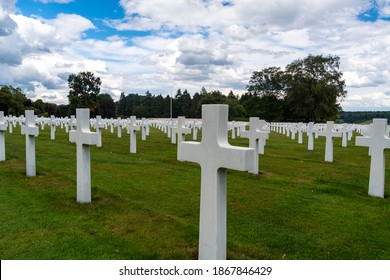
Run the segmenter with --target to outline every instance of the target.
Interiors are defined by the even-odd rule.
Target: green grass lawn
[[[176,148],[164,133],[153,128],[146,141],[141,141],[141,135],[137,132],[137,154],[129,154],[129,136],[124,131],[121,139],[107,130],[103,130],[103,148],[91,147],[92,204],[76,204],[76,144],[68,142],[68,136],[63,129],[57,128],[56,140],[50,140],[50,131],[47,125],[36,140],[37,177],[25,177],[25,138],[20,133],[20,128],[16,128],[13,134],[6,133],[6,161],[0,163],[0,259],[197,259],[200,188],[200,169],[197,164],[176,161]],[[307,151],[307,138],[302,146],[283,135],[272,132],[265,148],[266,154],[259,157],[260,172],[258,176],[244,172],[228,170],[227,257],[233,259],[390,259],[390,190],[388,181],[384,199],[369,197],[367,193],[370,161],[367,147],[354,147],[354,138],[346,149],[341,147],[341,139],[335,139],[334,163],[324,163],[325,137],[315,139],[315,151]],[[248,146],[248,139],[238,138],[229,142],[234,145]],[[390,172],[386,167],[387,179]]]

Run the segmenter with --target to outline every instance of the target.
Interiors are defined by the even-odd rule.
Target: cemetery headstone
[[[268,139],[268,133],[260,131],[258,128],[259,126],[259,118],[257,117],[251,117],[249,121],[249,130],[247,131],[242,131],[241,133],[241,137],[248,138],[249,140],[249,147],[253,149],[254,151],[254,160],[253,169],[251,169],[247,172],[258,175],[259,169],[259,140],[262,139]]]
[[[70,131],[69,136],[69,142],[76,142],[77,152],[77,202],[83,203],[87,203],[91,202],[91,179],[90,156],[90,145],[97,145],[99,141],[99,136],[97,132],[91,132],[89,125],[89,118],[90,114],[89,109],[76,109],[76,130]]]
[[[371,154],[369,185],[368,194],[372,196],[384,198],[385,169],[385,149],[390,149],[390,139],[387,135],[387,119],[375,119],[374,118],[370,136],[360,136],[356,137],[356,146],[364,146],[369,147]]]
[[[3,111],[0,111],[0,161],[5,161],[6,157],[5,152],[5,132],[7,129],[7,124],[6,124]]]
[[[131,116],[130,118],[130,122],[128,124],[128,132],[130,135],[130,153],[136,153],[136,133],[137,129],[139,132],[140,128],[136,122],[136,118],[135,116]]]
[[[327,121],[326,128],[326,130],[320,133],[319,131],[319,135],[321,136],[325,136],[326,137],[325,156],[325,161],[328,162],[333,162],[333,148],[334,146],[333,141],[334,137],[342,137],[341,132],[338,132],[334,131],[334,122],[332,121]]]
[[[55,116],[53,115],[51,115],[50,122],[50,126],[51,140],[55,140],[56,124]]]
[[[25,111],[25,115],[26,121],[25,126],[22,126],[21,130],[21,134],[26,136],[26,175],[29,176],[36,176],[36,169],[35,146],[35,137],[39,135],[39,128],[36,126],[35,121],[34,111],[32,110],[27,110]]]
[[[102,120],[102,117],[99,115],[97,115],[96,118],[96,132],[97,132],[99,136],[98,138],[98,142],[96,146],[98,147],[102,147],[102,129],[104,128],[104,124]]]
[[[308,150],[314,150],[314,133],[315,131],[314,126],[314,122],[309,122],[309,124],[307,126],[306,131],[308,138]]]
[[[180,115],[177,119],[177,125],[174,129],[173,127],[172,136],[172,137],[176,137],[176,133],[177,134],[178,141],[177,139],[178,146],[181,142],[185,141],[185,135],[191,133],[191,129],[186,127],[185,126],[185,117],[181,116]]]
[[[228,105],[219,105],[210,104],[206,105],[202,105],[202,138],[201,142],[182,142],[178,147],[178,160],[195,162],[199,164],[201,168],[201,191],[199,239],[199,259],[226,259],[226,184],[227,168],[245,171],[253,169],[253,149],[240,147],[231,146],[228,142]]]
[[[122,130],[123,126],[122,121],[120,117],[118,117],[117,122],[117,137],[120,138],[122,137]]]

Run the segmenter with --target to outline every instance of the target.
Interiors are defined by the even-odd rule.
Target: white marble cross
[[[303,142],[303,123],[299,122],[301,123],[298,123],[297,127],[298,137],[298,144],[302,144]]]
[[[306,131],[308,138],[308,150],[314,150],[314,135],[313,135],[315,131],[314,126],[314,122],[309,122],[309,124],[307,126]]]
[[[99,141],[99,136],[97,132],[91,132],[89,125],[89,109],[76,109],[76,120],[77,126],[76,130],[70,131],[69,136],[69,142],[75,142],[77,146],[77,202],[83,203],[87,203],[91,202],[91,180],[90,157],[90,145],[97,145]]]
[[[138,131],[140,130],[140,126],[137,125],[136,120],[136,116],[131,116],[130,119],[130,123],[129,121],[127,129],[130,136],[130,153],[136,153],[136,133],[137,129]]]
[[[165,128],[167,133],[167,137],[170,138],[172,137],[172,130],[171,132],[173,125],[173,121],[171,120],[169,120],[166,125]]]
[[[141,140],[145,141],[146,140],[147,128],[148,125],[145,118],[142,118],[141,121]]]
[[[197,140],[198,130],[200,128],[199,124],[195,123],[197,122],[195,120],[192,127],[193,135],[193,140]]]
[[[8,125],[9,133],[12,134],[13,132],[13,124],[11,122],[11,117],[13,116],[9,116],[8,121]]]
[[[268,134],[267,140],[268,139],[270,131],[269,127],[268,126],[266,121],[264,120],[259,120],[258,124],[258,128],[260,132],[263,132]],[[262,155],[264,155],[265,151],[266,139],[260,138],[258,144],[258,153]]]
[[[228,129],[232,131],[231,138],[234,139],[236,138],[236,134],[235,121],[232,121],[228,127]]]
[[[342,147],[347,147],[348,135],[347,128],[348,130],[348,124],[343,124],[342,127],[342,131],[341,129],[342,135]]]
[[[258,175],[259,169],[259,156],[258,158],[259,150],[259,145],[260,147],[259,140],[261,139],[265,140],[268,139],[268,133],[263,131],[259,131],[259,118],[257,117],[251,117],[249,123],[249,130],[247,131],[242,131],[241,133],[241,137],[250,139],[249,140],[249,147],[253,149],[254,149],[254,160],[253,169],[251,169],[247,172]]]
[[[51,140],[55,140],[56,124],[55,116],[53,115],[52,114],[50,120],[49,124],[50,123],[51,139]]]
[[[368,194],[372,196],[384,198],[385,169],[385,149],[390,149],[390,139],[387,135],[387,119],[373,119],[373,125],[371,129],[371,136],[360,136],[356,137],[356,146],[365,146],[370,148],[371,154],[370,174],[369,183],[369,187]]]
[[[75,130],[76,123],[76,119],[74,115],[71,115],[70,125],[70,129],[71,131]]]
[[[334,131],[334,121],[327,121],[326,130],[323,132],[319,132],[320,137],[321,136],[325,136],[326,137],[325,156],[325,161],[328,162],[333,162],[333,138],[336,137],[340,137],[342,136],[341,132],[338,132]]]
[[[123,125],[120,117],[118,117],[117,122],[117,137],[120,138],[122,137],[122,129]]]
[[[5,132],[7,129],[7,124],[6,124],[3,111],[0,111],[0,161],[5,161],[6,157],[5,152]]]
[[[99,136],[98,138],[98,142],[96,146],[98,147],[102,147],[102,129],[104,128],[104,124],[102,120],[102,117],[99,115],[97,115],[96,118],[96,132],[97,132]]]
[[[182,142],[178,147],[178,160],[195,162],[199,164],[201,168],[201,190],[199,240],[199,259],[226,259],[226,198],[227,168],[244,171],[253,170],[253,149],[240,147],[231,146],[228,142],[228,105],[221,105],[210,104],[206,105],[202,105],[202,138],[201,142]]]
[[[26,136],[26,175],[29,176],[36,176],[36,170],[35,147],[35,137],[39,135],[39,128],[36,126],[35,121],[34,111],[32,110],[27,110],[25,111],[25,115],[26,121],[25,126],[22,126],[21,130],[21,134]]]
[[[181,116],[180,115],[177,119],[177,126],[173,128],[172,129],[172,137],[176,137],[177,134],[177,142],[179,146],[181,142],[185,141],[185,135],[191,133],[191,129],[186,127],[185,126],[185,117]]]

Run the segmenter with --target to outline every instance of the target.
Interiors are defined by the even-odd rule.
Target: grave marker
[[[138,131],[140,130],[140,126],[137,125],[136,120],[136,116],[131,116],[130,119],[130,121],[127,128],[130,135],[130,153],[136,153],[136,133],[137,129]]]
[[[36,126],[35,121],[34,111],[32,110],[27,110],[25,111],[26,121],[25,126],[22,126],[21,130],[21,134],[26,136],[26,176],[36,176],[36,170],[35,147],[35,137],[39,135],[39,128]]]
[[[75,142],[77,146],[77,202],[83,203],[87,203],[91,202],[91,181],[90,158],[90,145],[97,145],[99,141],[99,136],[97,132],[91,132],[89,125],[89,109],[76,109],[76,120],[77,126],[76,130],[70,131],[69,136],[69,142]]]
[[[306,129],[306,133],[308,137],[308,150],[314,150],[314,137],[313,135],[315,131],[314,126],[314,122],[309,122]]]
[[[228,142],[228,105],[202,105],[202,129],[203,133],[201,142],[182,142],[178,147],[178,160],[195,162],[199,164],[201,168],[201,190],[199,240],[199,259],[226,259],[226,186],[227,168],[244,171],[253,169],[253,149],[231,146]]]
[[[368,194],[372,196],[384,198],[385,169],[385,149],[390,149],[390,139],[387,135],[386,129],[387,127],[387,119],[373,119],[373,125],[371,128],[371,132],[370,136],[360,136],[356,137],[356,146],[365,146],[370,148],[371,156],[369,186]]]
[[[172,129],[172,137],[176,137],[176,133],[178,139],[177,142],[179,146],[181,142],[185,141],[185,135],[191,133],[191,129],[186,127],[185,126],[185,117],[181,116],[180,115],[177,119],[177,125],[176,127]]]
[[[122,129],[123,125],[121,121],[121,119],[122,118],[118,117],[117,122],[117,137],[120,138],[122,137]]]
[[[299,122],[301,123],[298,123],[297,127],[298,135],[298,144],[302,144],[303,142],[303,123]]]
[[[102,121],[102,117],[99,115],[97,115],[96,118],[96,132],[97,132],[99,136],[98,138],[98,142],[96,146],[98,147],[102,147],[102,130],[104,127],[104,123]]]
[[[147,127],[148,125],[145,118],[142,118],[141,121],[141,140],[145,141],[146,139],[147,131]]]
[[[337,132],[333,130],[334,128],[334,122],[332,121],[327,121],[326,130],[322,132],[319,132],[320,137],[321,136],[325,136],[326,137],[325,156],[325,161],[328,162],[333,162],[333,138],[336,137],[342,137],[341,132]]]
[[[249,140],[249,147],[253,149],[254,151],[254,160],[253,169],[252,169],[247,172],[258,175],[259,169],[259,144],[260,146],[259,139],[264,139],[262,140],[268,139],[268,133],[263,131],[259,131],[259,118],[257,117],[251,117],[249,121],[249,130],[247,131],[242,131],[241,133],[241,137],[248,138]]]
[[[51,140],[55,140],[56,124],[55,116],[53,115],[51,115],[50,122],[50,126]]]
[[[6,124],[3,111],[0,111],[0,161],[5,161],[6,157],[5,152],[5,132],[7,129],[7,124]]]
[[[9,133],[12,134],[13,132],[13,126],[11,120],[12,116],[10,115],[8,119],[8,125]]]

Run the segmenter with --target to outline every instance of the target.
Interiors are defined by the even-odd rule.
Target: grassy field
[[[50,140],[49,126],[36,139],[37,176],[32,178],[25,177],[25,139],[20,134],[20,128],[15,129],[13,134],[6,133],[6,161],[0,163],[0,259],[197,259],[199,210],[200,170],[198,164],[176,161],[176,148],[162,131],[153,128],[146,141],[141,141],[139,132],[137,136],[137,154],[129,154],[129,137],[124,131],[121,139],[107,131],[103,130],[103,148],[91,147],[92,191],[92,204],[76,204],[76,145],[69,142],[64,130],[58,128],[55,141]],[[390,259],[390,189],[386,181],[385,200],[367,196],[370,160],[367,147],[354,147],[354,138],[347,148],[342,148],[340,139],[335,140],[334,163],[324,163],[324,151],[325,141],[323,137],[315,140],[315,151],[307,151],[306,136],[303,146],[281,134],[271,133],[266,148],[266,154],[259,157],[261,173],[257,176],[244,172],[228,170],[227,258],[235,259]],[[248,146],[248,139],[238,138],[229,142],[234,145]],[[390,172],[386,167],[387,179]]]

